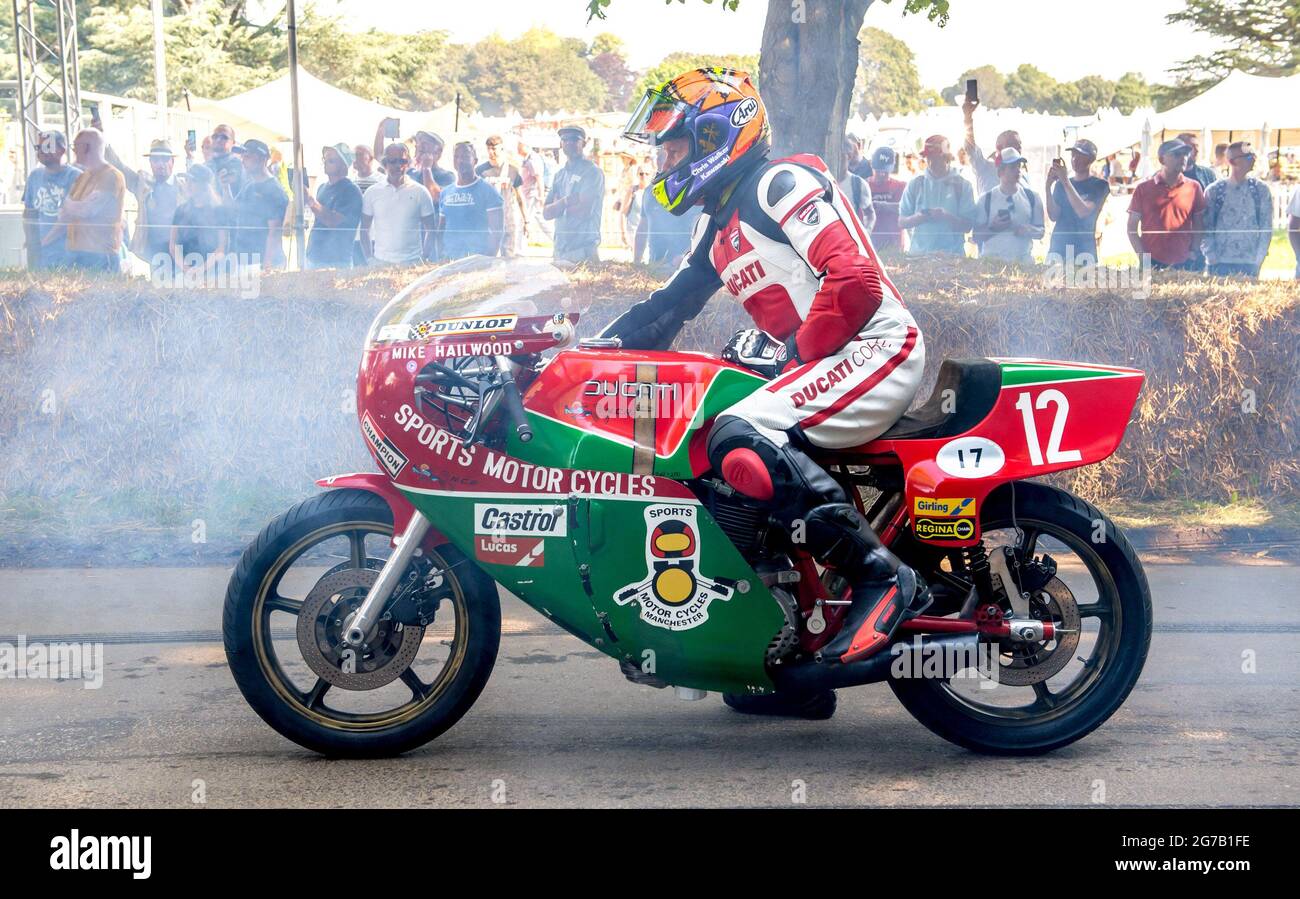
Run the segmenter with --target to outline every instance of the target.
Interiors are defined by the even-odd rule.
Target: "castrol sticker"
[[[547,505],[496,504],[475,503],[475,533],[517,537],[567,536],[567,518],[566,507],[563,503]]]

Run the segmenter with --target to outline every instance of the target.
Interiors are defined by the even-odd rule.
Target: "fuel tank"
[[[535,435],[529,443],[510,443],[511,454],[541,465],[657,475],[681,479],[698,476],[709,468],[704,446],[712,418],[766,383],[762,378],[744,369],[703,353],[578,349],[558,353],[528,388],[523,401]]]

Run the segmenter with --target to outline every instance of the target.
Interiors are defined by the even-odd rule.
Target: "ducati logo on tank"
[[[735,580],[722,578],[711,579],[700,572],[700,549],[696,507],[691,505],[651,504],[645,508],[647,575],[615,592],[613,598],[620,607],[633,602],[639,603],[641,619],[654,626],[677,631],[692,629],[707,621],[709,604],[715,599],[729,600],[734,592]]]

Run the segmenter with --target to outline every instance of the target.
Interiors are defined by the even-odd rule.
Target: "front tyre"
[[[1058,563],[1056,576],[1030,600],[1034,616],[1066,623],[1077,633],[1040,647],[1004,646],[995,657],[1001,676],[995,685],[989,677],[969,680],[926,678],[890,679],[891,688],[912,715],[937,735],[973,751],[1001,755],[1041,754],[1077,741],[1104,723],[1126,699],[1142,672],[1152,633],[1152,612],[1149,588],[1139,558],[1123,533],[1095,507],[1058,488],[1032,482],[1015,482],[990,495],[981,512],[981,525],[990,554],[1000,546],[1012,546],[1023,560],[1041,560],[1045,553]]]
[[[359,656],[340,644],[339,633],[347,611],[361,600],[390,551],[393,514],[383,498],[363,490],[342,489],[307,498],[268,524],[244,553],[230,581],[224,605],[223,630],[227,659],[237,684],[250,705],[269,725],[297,744],[332,757],[378,757],[396,755],[434,739],[465,714],[481,692],[493,668],[500,637],[500,608],[495,583],[451,545],[440,546],[414,561],[431,588],[421,596],[424,625],[382,621],[373,642]]]

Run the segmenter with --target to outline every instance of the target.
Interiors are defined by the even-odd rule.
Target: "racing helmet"
[[[712,188],[717,189],[731,181],[741,168],[736,164],[766,155],[769,145],[770,128],[763,103],[748,73],[720,66],[691,70],[646,91],[624,129],[624,137],[654,146],[679,138],[688,138],[691,152],[676,167],[659,173],[652,183],[652,191],[659,204],[677,216],[683,214]]]

